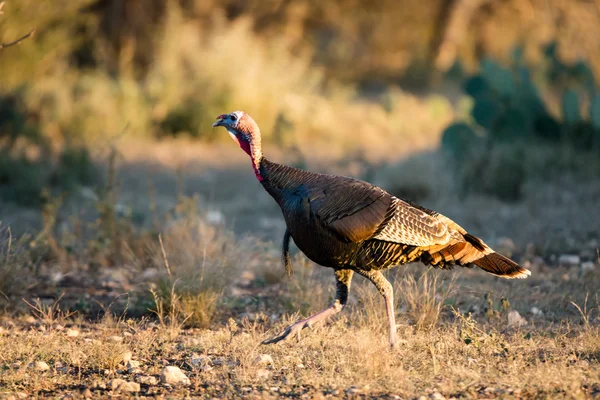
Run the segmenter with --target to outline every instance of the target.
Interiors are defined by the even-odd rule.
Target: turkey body
[[[418,255],[413,246],[383,241],[369,238],[383,221],[392,199],[391,195],[375,186],[353,178],[313,173],[270,162],[265,160],[263,186],[279,205],[288,229],[296,245],[309,259],[322,266],[334,268],[354,268],[367,271],[373,269],[384,269],[411,261],[407,254]],[[337,229],[333,227],[336,222],[340,223],[345,218],[355,219],[347,222],[350,226]],[[348,236],[344,228],[357,231]]]
[[[447,269],[454,265],[469,266],[474,263],[492,274],[510,277],[520,275],[524,270],[512,261],[494,252],[479,239],[469,234],[461,227],[445,216],[395,197],[377,186],[354,178],[314,173],[271,162],[263,158],[260,164],[261,175],[265,178],[262,182],[264,187],[280,206],[290,235],[299,249],[310,259],[320,265],[336,269],[345,268],[360,271],[381,270],[411,262],[420,261],[426,264]]]

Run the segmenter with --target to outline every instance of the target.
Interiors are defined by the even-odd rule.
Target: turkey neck
[[[279,203],[285,195],[290,195],[297,191],[304,181],[311,173],[303,170],[276,163],[270,161],[263,156],[259,163],[257,174],[262,177],[261,183],[267,192]]]

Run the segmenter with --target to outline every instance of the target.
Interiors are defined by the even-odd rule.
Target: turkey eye
[[[234,114],[230,116],[232,120],[232,121],[236,121],[237,120],[237,116]]]

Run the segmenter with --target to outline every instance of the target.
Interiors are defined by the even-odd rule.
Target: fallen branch
[[[12,42],[6,43],[0,43],[0,50],[4,49],[4,48],[13,46],[18,44],[22,41],[34,35],[35,31],[35,28],[32,28],[30,32],[18,39]]]

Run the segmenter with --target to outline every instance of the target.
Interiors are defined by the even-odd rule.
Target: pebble
[[[56,362],[54,365],[55,370],[58,372],[62,373],[66,373],[69,371],[69,367],[65,364],[61,362]]]
[[[563,254],[559,256],[558,260],[558,264],[566,266],[575,266],[580,264],[581,263],[580,258],[578,255],[568,254]]]
[[[140,362],[135,360],[129,360],[126,365],[127,369],[130,374],[132,373],[136,373],[141,371],[139,367],[140,367]]]
[[[212,362],[210,358],[211,357],[200,355],[195,355],[191,357],[190,363],[194,369],[195,368],[201,369],[204,372],[212,370]]]
[[[108,339],[110,341],[116,342],[120,342],[123,341],[123,337],[114,335],[113,336],[109,336]]]
[[[66,336],[69,337],[78,337],[80,332],[79,331],[78,329],[69,328],[66,332]]]
[[[428,397],[433,400],[446,400],[446,399],[443,395],[438,392],[434,392]]]
[[[113,391],[118,392],[132,393],[136,393],[140,391],[140,384],[135,382],[129,382],[122,379],[114,379],[109,382],[109,386]]]
[[[189,378],[183,373],[179,367],[173,366],[168,366],[163,369],[160,375],[160,381],[167,384],[174,385],[184,385],[186,386],[191,384]]]
[[[258,371],[257,369],[256,377],[259,379],[268,379],[270,375],[270,371],[265,369],[259,369]]]
[[[537,317],[543,317],[544,313],[538,308],[536,307],[532,307],[530,311],[531,313],[532,314]]]
[[[521,316],[518,311],[514,310],[511,310],[508,314],[508,326],[511,327],[518,327],[527,324],[527,323],[526,319]]]
[[[133,359],[132,358],[133,355],[131,351],[125,351],[122,355],[122,361],[126,364]]]
[[[147,375],[138,375],[137,377],[136,375],[136,380],[141,384],[152,386],[156,385],[160,382],[158,380],[155,376]]]
[[[42,361],[37,361],[37,362],[30,364],[30,367],[42,372],[44,371],[48,371],[50,368],[48,364],[46,362]]]
[[[588,271],[593,271],[595,268],[595,263],[591,261],[588,261],[581,264],[580,267],[581,272],[584,273]]]
[[[212,210],[207,212],[206,217],[209,224],[220,224],[224,222],[224,216],[220,211],[216,210]]]
[[[259,365],[272,365],[274,362],[272,356],[267,354],[259,354],[254,360],[254,364]]]
[[[351,386],[347,391],[348,394],[357,394],[361,392],[361,389],[358,388],[354,386]]]

